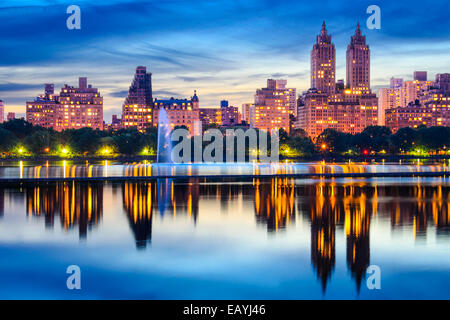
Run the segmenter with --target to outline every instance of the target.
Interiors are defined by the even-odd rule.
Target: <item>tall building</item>
[[[1,99],[0,101],[0,123],[3,123],[4,121],[4,112],[5,110],[4,103]]]
[[[362,35],[359,23],[358,24],[354,36],[351,37],[351,41],[347,49],[346,58],[347,88],[351,89],[354,92],[361,92],[362,94],[366,94],[370,93],[370,51],[369,47],[366,43],[366,37]]]
[[[122,110],[122,125],[124,128],[135,127],[140,131],[144,131],[153,125],[153,105],[151,73],[147,73],[146,67],[142,66],[137,67],[135,75],[130,87],[128,95],[125,100]]]
[[[437,74],[435,84],[438,89],[443,93],[449,93],[450,91],[450,74],[448,73],[444,73],[446,74]]]
[[[160,111],[163,107],[166,110],[169,124],[172,128],[179,126],[186,126],[190,130],[191,134],[194,134],[194,131],[198,131],[196,126],[200,123],[199,104],[199,99],[195,90],[194,96],[189,99],[176,99],[172,98],[168,100],[163,100],[155,99],[154,106],[153,116],[154,120],[154,126],[158,126],[159,116]]]
[[[316,43],[313,47],[311,54],[311,88],[317,89],[318,93],[333,94],[335,91],[336,53],[334,44],[331,41],[331,36],[327,34],[326,26],[324,21],[320,35],[317,36]]]
[[[222,101],[221,102],[221,126],[224,127],[228,127],[232,126],[237,125],[241,122],[241,117],[239,111],[237,107],[229,106],[228,101],[224,100]]]
[[[27,121],[33,124],[48,128],[52,128],[57,131],[61,131],[67,129],[79,129],[85,127],[102,130],[103,128],[103,98],[97,88],[93,88],[92,86],[87,84],[87,78],[80,76],[78,88],[66,85],[61,89],[60,95],[54,95],[54,88],[53,84],[46,84],[44,94],[40,95],[32,102],[27,102],[26,115]]]
[[[323,25],[321,34],[318,38],[313,50],[311,65],[312,88],[304,94],[298,106],[298,114],[295,126],[305,130],[311,137],[318,137],[325,129],[330,128],[340,131],[354,134],[362,131],[368,126],[378,125],[378,98],[370,91],[370,51],[365,42],[365,37],[361,35],[361,31],[358,25],[347,49],[347,88],[343,88],[342,83],[335,83],[335,49],[331,42],[331,37],[327,35],[325,25]],[[320,67],[325,71],[321,72]]]
[[[283,129],[287,132],[289,132],[290,128],[289,114],[290,106],[291,89],[286,88],[287,82],[286,80],[277,80],[269,79],[267,82],[267,88],[258,89],[255,96],[255,104],[250,107],[249,113],[250,127],[270,131],[273,129]]]

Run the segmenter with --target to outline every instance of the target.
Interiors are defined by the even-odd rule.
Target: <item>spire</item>
[[[355,35],[357,36],[361,36],[361,30],[359,22],[357,24]]]
[[[326,25],[325,21],[323,21],[321,33],[323,35],[327,35],[327,32]]]
[[[198,91],[194,90],[194,96],[192,97],[192,101],[197,102],[199,101],[197,94],[197,92]]]

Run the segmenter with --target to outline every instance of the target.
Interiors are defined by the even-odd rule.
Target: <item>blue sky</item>
[[[137,65],[145,65],[153,74],[154,97],[189,97],[197,89],[201,107],[218,107],[220,99],[227,99],[234,105],[251,102],[256,89],[265,86],[267,78],[286,78],[289,86],[301,92],[309,88],[310,51],[324,19],[337,50],[337,79],[345,79],[345,51],[358,20],[372,50],[372,88],[376,89],[387,85],[391,76],[411,79],[414,70],[427,70],[431,79],[437,73],[450,72],[450,24],[447,1],[371,1],[235,0],[167,0],[153,1],[110,0],[106,1],[62,0],[2,0],[0,7],[0,98],[7,102],[7,111],[24,112],[26,102],[42,92],[44,83],[55,83],[58,90],[63,84],[76,85],[78,76],[87,76],[91,84],[100,89],[105,99],[105,120],[109,121],[112,113],[121,113],[121,106]],[[67,30],[66,25],[66,8],[72,4],[80,5],[82,16],[82,30]],[[381,8],[381,30],[368,30],[366,8],[374,3]]]

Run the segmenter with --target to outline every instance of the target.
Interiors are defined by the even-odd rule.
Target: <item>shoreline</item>
[[[0,178],[0,182],[2,185],[22,185],[64,182],[86,182],[90,183],[103,182],[153,182],[159,180],[187,180],[196,179],[211,182],[218,180],[242,181],[256,179],[286,178],[305,179],[315,178],[324,179],[349,178],[395,178],[428,177],[441,177],[445,178],[450,177],[450,171],[439,171],[437,172],[392,172],[370,173],[309,173],[287,174],[235,175],[191,175],[193,176],[183,175],[178,176],[170,175],[146,176],[127,176],[105,177],[78,177],[56,178]]]
[[[331,154],[325,155],[317,155],[306,157],[285,157],[280,155],[280,161],[289,161],[301,163],[304,162],[318,161],[337,162],[346,162],[350,160],[354,162],[384,161],[389,162],[398,162],[401,160],[450,160],[450,155],[414,156],[416,155],[363,155],[351,156]],[[52,161],[111,161],[121,162],[152,161],[156,161],[157,157],[155,156],[139,156],[98,157],[96,156],[88,157],[60,157],[56,156],[38,157],[10,157],[0,158],[0,162],[32,161],[40,162],[38,161]]]

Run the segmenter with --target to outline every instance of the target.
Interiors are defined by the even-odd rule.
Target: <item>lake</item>
[[[450,177],[336,178],[332,179],[283,177],[261,178],[194,178],[164,178],[147,181],[110,181],[88,182],[64,181],[0,186],[0,298],[5,299],[450,299]],[[69,290],[66,285],[67,266],[78,265],[81,271],[81,290]],[[0,176],[29,175],[37,166],[21,165],[0,167]],[[366,272],[370,266],[379,266],[381,290],[368,290],[367,281],[370,275]],[[108,174],[124,172],[126,166],[109,168]],[[421,166],[426,170],[440,170],[429,166]]]

